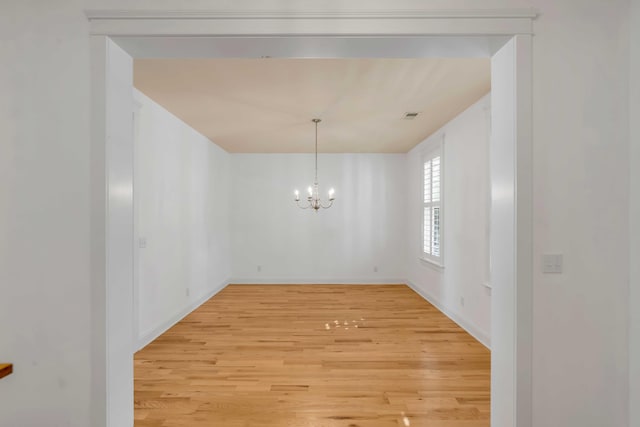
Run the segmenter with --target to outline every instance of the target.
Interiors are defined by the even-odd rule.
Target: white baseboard
[[[490,349],[491,342],[489,334],[481,330],[471,323],[464,319],[460,316],[444,307],[436,298],[416,286],[410,281],[406,279],[406,284],[418,294],[457,324],[487,348]]]
[[[232,284],[280,284],[284,285],[289,284],[300,284],[304,285],[323,284],[335,284],[358,285],[378,285],[382,284],[386,285],[393,284],[405,284],[405,279],[382,279],[378,278],[362,279],[333,279],[311,278],[299,278],[295,279],[287,278],[257,278],[234,278],[229,282]]]
[[[136,340],[134,352],[136,352],[140,350],[156,339],[165,332],[216,294],[226,287],[231,281],[227,279],[211,290],[207,292],[168,320]]]

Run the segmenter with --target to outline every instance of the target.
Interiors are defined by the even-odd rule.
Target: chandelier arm
[[[326,206],[325,206],[321,204],[320,205],[323,209],[327,209],[331,207],[333,204],[333,200],[330,200],[329,204]]]

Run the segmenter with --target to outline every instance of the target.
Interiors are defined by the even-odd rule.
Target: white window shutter
[[[441,155],[436,151],[429,156],[425,157],[423,165],[423,240],[423,257],[430,260],[440,263],[441,259],[442,219],[442,210],[441,206],[442,194],[442,174]]]

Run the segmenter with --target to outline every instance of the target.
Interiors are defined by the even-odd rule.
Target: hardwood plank
[[[375,426],[488,427],[490,415],[490,351],[405,285],[230,285],[160,337],[135,355],[135,426],[140,427],[216,426],[237,427],[255,426],[276,427],[356,427]]]

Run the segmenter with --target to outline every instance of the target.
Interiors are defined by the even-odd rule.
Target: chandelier
[[[315,118],[311,121],[315,123],[315,178],[313,187],[309,186],[307,190],[308,194],[306,203],[301,204],[299,191],[296,189],[294,193],[295,195],[295,201],[299,208],[304,209],[313,208],[316,212],[321,208],[326,209],[331,207],[335,198],[334,195],[335,191],[332,187],[328,193],[328,203],[325,207],[319,195],[319,190],[317,174],[318,166],[317,157],[318,159],[318,123],[322,120]]]

